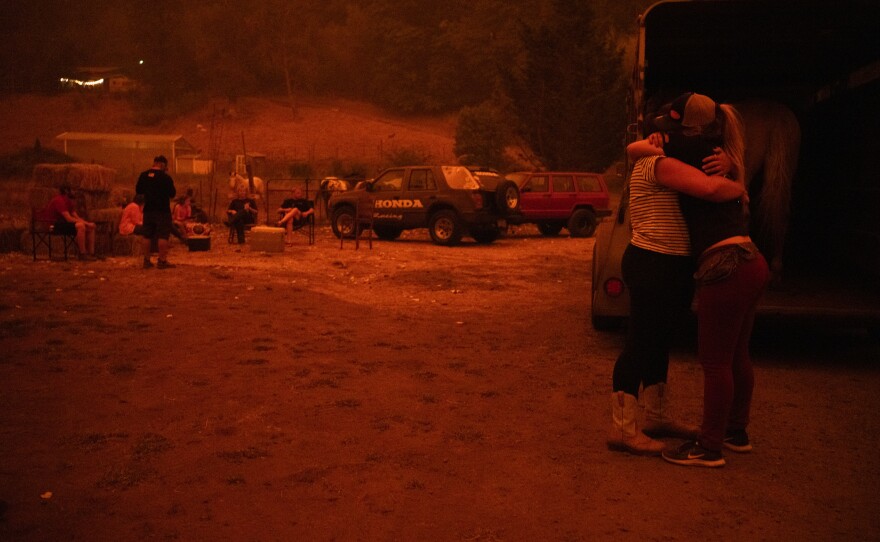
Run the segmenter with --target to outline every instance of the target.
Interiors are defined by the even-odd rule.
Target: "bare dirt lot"
[[[209,252],[188,252],[177,244],[170,255],[178,268],[141,270],[139,256],[113,257],[95,263],[32,261],[26,253],[0,254],[0,540],[361,541],[821,540],[880,540],[880,393],[880,345],[862,330],[760,327],[754,345],[757,379],[750,455],[727,454],[728,465],[720,470],[686,468],[605,450],[611,372],[623,335],[594,333],[588,321],[592,239],[544,238],[525,227],[489,246],[436,247],[422,231],[356,251],[349,241],[343,250],[324,224],[311,248],[302,237],[282,254],[238,251],[216,230]],[[363,104],[303,102],[298,120],[275,102],[243,100],[224,122],[223,153],[236,153],[244,131],[250,148],[276,156],[298,156],[307,148],[320,157],[371,154],[382,144],[432,149],[440,161],[451,156],[453,126],[444,121],[382,118]],[[10,96],[0,100],[0,152],[15,152],[39,139],[48,147],[62,131],[178,133],[205,150],[212,106],[162,126],[138,127],[122,101]],[[701,371],[686,337],[672,359],[670,382],[682,416],[696,422],[701,405]],[[15,188],[29,181],[4,183],[0,216],[21,214]]]
[[[594,333],[588,322],[591,239],[542,238],[526,227],[487,247],[469,243],[453,249],[434,246],[423,231],[356,251],[350,242],[343,249],[324,226],[314,247],[301,240],[282,254],[251,253],[215,236],[211,252],[190,252],[178,245],[170,253],[178,268],[141,270],[139,257],[115,257],[93,263],[33,261],[22,254],[0,255],[0,508],[0,539],[20,541],[93,540],[316,540],[580,541],[585,540],[878,540],[880,348],[861,332],[813,330],[799,334],[762,330],[754,344],[758,385],[751,433],[756,448],[751,454],[727,454],[728,465],[720,470],[688,468],[605,450],[611,372],[623,335]],[[689,345],[676,351],[670,374],[681,412],[695,422],[700,407],[701,372]]]

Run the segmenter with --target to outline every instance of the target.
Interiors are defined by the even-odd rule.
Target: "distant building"
[[[119,180],[128,176],[132,178],[150,166],[154,157],[161,154],[169,159],[169,173],[182,173],[207,174],[214,170],[212,161],[199,159],[197,150],[180,135],[170,134],[97,133],[82,132],[65,132],[55,137],[63,143],[64,152],[80,162],[100,164],[117,170]]]
[[[106,67],[76,67],[71,75],[59,78],[59,83],[62,89],[90,90],[113,93],[127,93],[140,88],[140,82],[127,76],[121,68],[108,66]]]

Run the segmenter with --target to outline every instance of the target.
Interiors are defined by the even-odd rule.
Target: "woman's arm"
[[[658,155],[665,156],[662,146],[663,137],[662,134],[654,133],[647,138],[630,143],[625,149],[629,158],[634,161],[640,158]]]
[[[697,198],[715,202],[724,202],[739,199],[746,195],[746,191],[743,185],[725,178],[717,176],[708,176],[701,171],[678,160],[669,158],[658,159],[655,165],[655,177],[658,183],[671,189]]]

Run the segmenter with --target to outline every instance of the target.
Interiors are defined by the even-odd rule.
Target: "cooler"
[[[272,252],[284,252],[284,236],[285,232],[284,228],[264,226],[256,226],[251,228],[249,237],[250,239],[251,250],[255,251]]]
[[[206,251],[210,250],[210,244],[211,240],[210,236],[197,236],[193,235],[188,237],[186,242],[190,251]]]

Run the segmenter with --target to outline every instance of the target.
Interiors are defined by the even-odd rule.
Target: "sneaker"
[[[97,259],[94,255],[88,254],[80,254],[78,258],[81,261],[96,261]]]
[[[676,449],[664,451],[661,456],[668,462],[680,465],[691,466],[716,467],[721,467],[725,465],[725,461],[720,451],[712,451],[704,448],[696,441],[690,441],[685,443]]]
[[[144,260],[143,265],[143,269],[149,269],[153,267],[154,266],[152,262],[149,260]]]
[[[747,433],[744,429],[738,430],[728,430],[723,441],[723,446],[733,451],[740,453],[746,453],[752,450],[752,446]]]
[[[157,268],[159,269],[163,269],[174,268],[177,266],[174,264],[172,264],[166,261],[160,260],[157,263]]]

